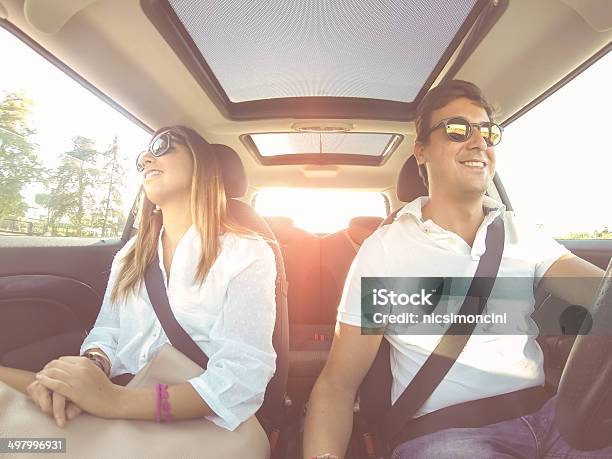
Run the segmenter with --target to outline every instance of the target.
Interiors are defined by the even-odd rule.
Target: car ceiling
[[[329,122],[350,123],[356,132],[392,132],[405,136],[400,146],[384,164],[378,167],[350,165],[326,166],[282,165],[262,166],[238,138],[245,133],[291,131],[292,124],[303,119],[294,118],[235,121],[225,119],[144,13],[138,0],[0,0],[0,16],[20,29],[52,54],[146,125],[154,128],[171,124],[186,124],[198,130],[209,142],[227,144],[238,152],[244,163],[250,182],[247,198],[261,187],[280,186],[335,188],[388,191],[393,189],[402,164],[412,152],[414,124],[405,122],[358,119],[333,120]],[[506,120],[556,84],[612,42],[612,10],[607,0],[576,1],[572,0],[510,0],[507,9],[454,77],[477,83],[498,109],[497,120]],[[441,79],[454,60],[454,55],[436,81]],[[312,120],[314,124],[326,124],[324,120]],[[393,202],[395,192],[388,195]]]

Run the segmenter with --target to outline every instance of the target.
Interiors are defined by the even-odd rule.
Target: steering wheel
[[[570,353],[560,381],[556,403],[556,424],[563,438],[574,448],[582,450],[595,450],[612,445],[612,261],[611,259],[599,288],[592,311],[592,324],[590,332],[577,337]]]

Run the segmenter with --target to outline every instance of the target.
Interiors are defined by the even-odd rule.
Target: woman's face
[[[162,208],[169,203],[178,200],[189,200],[191,189],[191,184],[193,169],[193,159],[189,148],[181,141],[171,135],[170,147],[166,153],[158,157],[154,156],[148,151],[140,155],[139,162],[144,168],[141,174],[146,195],[149,200]]]

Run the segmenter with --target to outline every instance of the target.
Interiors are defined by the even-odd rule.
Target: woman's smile
[[[153,169],[146,172],[144,178],[145,181],[151,180],[151,179],[160,175],[164,172],[157,170],[155,170]]]

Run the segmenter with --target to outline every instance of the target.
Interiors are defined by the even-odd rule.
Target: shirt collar
[[[400,209],[395,218],[396,220],[405,214],[413,214],[420,222],[422,219],[422,207],[431,199],[427,196],[421,196],[410,202]],[[485,215],[492,213],[498,214],[505,212],[505,205],[485,194],[483,201],[483,205],[485,209]]]
[[[195,224],[192,224],[188,229],[181,239],[181,240],[189,238],[196,232],[197,232],[197,228]],[[164,232],[165,228],[162,224],[159,234],[158,239],[158,252],[162,253],[161,252],[162,248],[162,236]]]
[[[397,213],[395,219],[397,219],[405,214],[411,214],[415,216],[418,220],[422,220],[422,208],[429,200],[429,196],[421,196],[410,202],[400,209]]]

